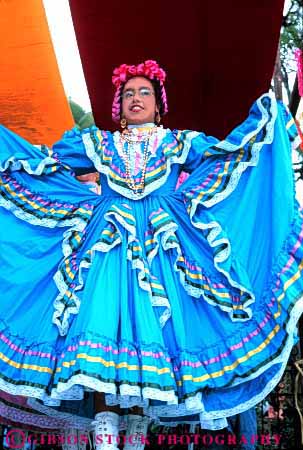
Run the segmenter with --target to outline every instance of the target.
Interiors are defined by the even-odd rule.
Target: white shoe
[[[95,416],[95,421],[91,423],[95,426],[94,433],[94,448],[97,450],[114,450],[118,449],[119,437],[119,423],[120,419],[119,415],[113,412],[107,411],[99,413]]]
[[[142,438],[146,437],[149,422],[149,418],[147,417],[136,415],[128,415],[128,423],[126,433],[126,442],[124,446],[124,450],[142,450],[145,448],[144,439]]]

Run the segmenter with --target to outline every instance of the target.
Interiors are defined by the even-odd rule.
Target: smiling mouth
[[[133,112],[138,112],[143,110],[144,108],[139,105],[135,105],[133,106],[129,109]]]

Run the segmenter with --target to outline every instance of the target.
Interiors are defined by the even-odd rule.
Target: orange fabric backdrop
[[[62,135],[63,131],[73,126],[74,122],[71,113],[61,80],[48,27],[42,0],[8,0],[10,1],[0,1],[0,94],[1,101],[0,114],[0,122],[30,141],[35,144],[43,143],[50,144],[54,142]]]

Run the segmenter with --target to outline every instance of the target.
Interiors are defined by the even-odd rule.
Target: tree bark
[[[298,76],[297,74],[295,81],[291,96],[289,104],[289,108],[293,116],[294,117],[295,117],[299,106],[300,101],[300,97],[298,87]]]
[[[280,44],[279,44],[276,57],[274,72],[273,78],[275,95],[278,100],[282,100],[283,98],[282,91],[283,73],[282,75],[280,56]]]

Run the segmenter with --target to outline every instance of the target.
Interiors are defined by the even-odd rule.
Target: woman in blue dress
[[[63,400],[81,400],[86,390],[102,393],[110,411],[96,417],[96,429],[117,431],[118,418],[112,408],[140,407],[151,418],[199,415],[202,426],[215,429],[226,425],[226,418],[253,407],[275,387],[282,375],[290,352],[297,339],[296,325],[302,311],[302,215],[296,203],[291,165],[291,147],[298,144],[295,124],[286,108],[267,93],[254,103],[247,119],[222,141],[199,132],[171,130],[157,126],[167,107],[164,85],[165,73],[154,60],[136,66],[123,65],[114,71],[113,82],[116,88],[113,106],[113,120],[121,120],[122,132],[103,131],[94,126],[82,131],[71,129],[51,148],[33,146],[4,127],[0,129],[1,187],[1,294],[0,389],[11,394],[27,396],[47,405],[57,405]],[[100,172],[102,196],[80,184],[74,176],[93,171]],[[177,190],[177,180],[182,170],[190,174]],[[117,448],[107,443],[97,448]]]

